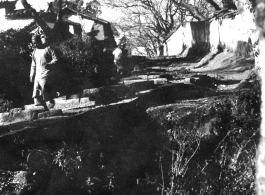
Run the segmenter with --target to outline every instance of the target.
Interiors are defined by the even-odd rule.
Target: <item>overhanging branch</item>
[[[50,35],[51,31],[50,29],[45,22],[39,15],[34,8],[31,7],[26,0],[21,0],[21,2],[25,9],[30,12],[33,18],[36,22],[42,29],[45,35],[48,36]]]

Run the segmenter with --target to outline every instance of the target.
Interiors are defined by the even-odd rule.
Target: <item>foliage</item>
[[[4,112],[8,112],[9,110],[13,108],[13,104],[12,101],[9,101],[3,98],[0,98],[0,113]]]
[[[234,100],[230,99],[219,103],[221,107],[226,107],[226,122],[224,127],[227,132],[223,139],[219,143],[218,147],[216,147],[214,157],[221,168],[218,179],[214,183],[215,187],[223,194],[236,194],[244,192],[248,194],[254,194],[255,164],[255,156],[258,139],[258,134],[260,123],[260,98],[259,89],[257,88],[251,93],[244,93],[238,94]],[[217,107],[213,107],[220,113]]]
[[[13,102],[13,104],[2,101],[3,105],[2,111],[6,111],[14,106],[20,106],[28,103],[31,101],[32,85],[29,81],[29,77],[30,69],[32,48],[30,47],[31,37],[26,27],[23,29],[17,30],[11,29],[0,33],[0,51],[1,69],[0,76],[1,80],[0,85],[0,94],[2,98]],[[64,42],[53,46],[57,51],[60,58],[61,68],[68,74],[68,78],[79,77],[89,77],[93,80],[95,85],[101,85],[106,83],[110,77],[112,73],[113,64],[112,53],[104,47],[105,43],[94,41],[84,41],[76,37]],[[62,76],[61,72],[58,76]]]
[[[14,173],[10,171],[1,171],[0,174],[0,191],[3,192],[8,191],[8,188],[10,188],[10,182],[11,184],[14,177]]]
[[[260,122],[260,82],[254,73],[251,77],[254,81],[253,88],[249,91],[242,91],[220,98],[211,104],[209,110],[204,112],[200,112],[201,115],[207,114],[218,118],[216,125],[219,133],[210,139],[202,139],[196,125],[197,118],[191,121],[191,125],[184,125],[185,121],[176,123],[171,111],[165,117],[163,124],[167,129],[166,134],[168,141],[162,144],[156,151],[156,156],[152,157],[153,164],[148,164],[149,168],[155,170],[150,172],[145,168],[145,177],[142,176],[137,179],[137,189],[141,192],[147,191],[153,194],[242,194],[253,194],[255,189],[254,181],[255,177],[255,159],[256,147]],[[107,151],[99,148],[96,155],[87,152],[86,149],[78,147],[74,149],[66,146],[56,153],[54,162],[62,168],[68,176],[72,175],[75,178],[81,178],[77,174],[78,172],[86,173],[81,176],[86,182],[84,189],[92,193],[96,193],[100,191],[118,193],[120,189],[116,187],[122,184],[116,182],[119,176],[125,179],[123,175],[118,175],[113,166],[107,163],[107,159],[103,160]],[[134,151],[130,150],[131,156]],[[124,153],[124,157],[128,158]]]
[[[97,17],[101,14],[101,6],[98,0],[92,0],[86,3],[86,5],[84,5],[84,1],[82,0],[62,0],[62,7],[67,6],[80,12],[83,13],[91,14]],[[55,13],[58,13],[59,9],[59,0],[54,0],[56,1],[52,2],[52,6]]]
[[[85,150],[82,145],[77,144],[73,145],[74,144],[67,144],[63,141],[63,147],[53,153],[54,158],[53,159],[53,164],[61,169],[65,175],[65,177],[69,178],[76,187],[80,189],[86,193],[93,194],[110,193],[111,191],[112,174],[108,175],[104,171],[106,165],[102,164],[101,160],[97,161],[92,158],[91,150],[88,154],[88,148]],[[99,157],[103,159],[103,153],[100,153]]]
[[[68,147],[64,141],[64,147],[63,147],[56,152],[54,156],[55,156],[53,160],[53,164],[58,165],[66,175],[68,177],[73,177],[74,173],[78,170],[82,168],[82,161],[81,157],[82,153],[82,150],[77,150],[73,147]]]
[[[89,78],[95,81],[97,85],[101,85],[106,83],[111,76],[113,67],[114,67],[113,62],[113,56],[111,52],[105,48],[104,42],[96,41],[92,41],[90,38],[85,41],[76,36],[74,38],[67,40],[63,42],[58,45],[53,45],[54,49],[58,52],[58,57],[59,55],[62,67],[65,72],[72,77]]]
[[[212,104],[207,114],[218,118],[216,125],[219,135],[211,140],[200,140],[197,130],[192,128],[184,128],[178,125],[172,116],[172,112],[167,113],[165,126],[168,128],[168,134],[170,142],[169,148],[160,155],[160,168],[163,167],[159,187],[161,194],[254,194],[255,190],[255,157],[258,140],[260,123],[261,119],[260,112],[261,100],[260,81],[255,73],[250,76],[253,80],[253,88],[249,91],[241,91],[220,99]]]
[[[10,29],[6,31],[5,31],[0,34],[0,46],[1,58],[3,59],[7,58],[5,57],[12,58],[17,57],[17,55],[20,55],[24,56],[28,55],[30,51],[29,44],[31,38],[30,34],[26,31],[22,29],[23,30],[18,30]]]
[[[1,80],[0,85],[0,95],[4,98],[8,100],[13,101],[14,105],[20,105],[21,101],[26,100],[31,96],[30,91],[32,90],[29,84],[28,78],[30,67],[31,60],[30,57],[30,52],[32,51],[29,45],[31,38],[30,34],[25,30],[22,29],[18,30],[11,29],[0,33],[0,51],[1,69],[0,76]]]

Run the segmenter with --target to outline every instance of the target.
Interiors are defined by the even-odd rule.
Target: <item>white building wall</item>
[[[253,13],[248,10],[244,10],[241,14],[235,16],[234,18],[218,19],[211,21],[209,26],[210,34],[209,40],[211,48],[216,48],[220,45],[224,46],[230,50],[235,51],[237,47],[239,41],[246,42],[250,39],[253,44],[258,38],[256,28],[255,26]],[[179,55],[182,51],[183,46],[184,44],[187,48],[191,48],[195,42],[192,36],[191,26],[188,22],[184,27],[180,27],[167,41],[164,46],[164,55]]]

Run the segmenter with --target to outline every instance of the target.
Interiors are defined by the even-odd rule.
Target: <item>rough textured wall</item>
[[[244,10],[241,10],[241,13],[233,18],[217,19],[211,21],[193,22],[187,23],[182,27],[177,30],[168,40],[165,44],[165,55],[178,55],[182,54],[183,57],[189,54],[189,52],[193,51],[193,48],[197,48],[205,50],[209,49],[209,51],[214,48],[214,49],[220,46],[229,50],[230,51],[238,53],[244,56],[248,49],[249,44],[252,44],[257,41],[258,38],[254,21],[254,17],[252,13],[247,9]],[[183,53],[183,48],[186,49]]]
[[[245,43],[252,43],[252,44],[256,41],[258,37],[256,31],[256,27],[254,21],[254,15],[247,10],[246,11],[238,15],[234,18],[230,18],[222,20],[219,20],[219,27],[217,32],[219,33],[220,44],[226,48],[227,48],[232,51],[237,52],[239,48],[240,44]]]
[[[262,118],[261,125],[261,135],[260,142],[258,148],[256,166],[256,181],[257,195],[261,195],[265,194],[265,120],[264,122],[265,114],[264,106],[265,92],[264,94],[265,89],[265,85],[264,81],[265,75],[265,69],[264,65],[265,61],[265,27],[264,22],[265,24],[265,0],[258,0],[257,3],[257,8],[256,19],[257,27],[259,28],[260,36],[259,45],[260,53],[258,59],[256,63],[257,68],[260,68],[260,76],[262,79],[262,99],[261,114]]]

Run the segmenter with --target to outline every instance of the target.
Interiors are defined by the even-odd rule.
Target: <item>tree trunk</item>
[[[199,21],[203,21],[207,19],[206,17],[199,12],[198,8],[194,6],[183,1],[182,0],[179,4],[176,0],[173,0],[174,4],[178,6],[180,6],[188,10],[193,17]]]
[[[217,11],[221,10],[221,9],[217,3],[215,2],[213,1],[215,0],[206,0],[206,2],[212,5],[215,9]]]
[[[164,56],[164,46],[165,45],[161,44],[159,46],[159,56]]]
[[[36,11],[36,10],[31,7],[32,6],[28,4],[27,1],[28,0],[21,0],[21,2],[25,9],[30,12],[32,16],[35,21],[42,29],[45,35],[48,36],[50,35],[51,31],[50,29],[45,22],[39,15]]]
[[[58,10],[58,15],[57,22],[60,22],[58,23],[62,22],[62,0],[59,0],[58,2],[59,12]]]

